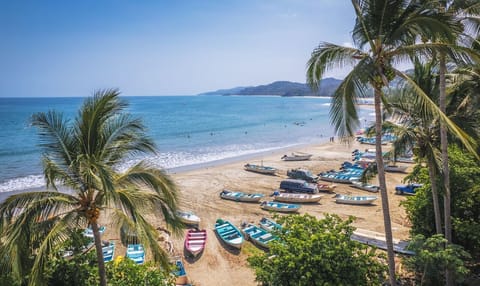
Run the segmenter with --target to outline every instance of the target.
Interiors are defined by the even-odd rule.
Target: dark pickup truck
[[[424,185],[415,183],[413,184],[403,185],[399,185],[395,187],[396,194],[401,194],[401,195],[405,194],[410,195],[414,195],[417,188],[421,187]]]
[[[292,192],[307,193],[311,194],[318,193],[318,188],[316,184],[309,183],[303,180],[293,179],[287,179],[280,182],[280,189],[282,189],[286,191],[287,192]]]
[[[309,170],[303,169],[292,169],[287,171],[287,176],[290,178],[294,179],[298,179],[303,180],[310,183],[315,183],[318,181],[318,177],[313,175]]]

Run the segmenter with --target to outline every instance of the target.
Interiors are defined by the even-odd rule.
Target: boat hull
[[[280,194],[273,197],[275,201],[291,203],[312,203],[319,202],[322,197],[322,195],[310,195],[306,194],[286,193],[280,193]]]
[[[263,204],[262,202],[261,208],[265,210],[272,211],[288,213],[298,212],[301,206],[299,205],[289,204],[285,203],[269,202],[264,202]]]
[[[355,197],[345,196],[338,196],[336,199],[336,203],[344,204],[357,205],[366,205],[371,204],[378,198],[376,197],[367,197],[359,196]]]
[[[185,224],[190,225],[198,225],[200,222],[200,218],[191,212],[177,211],[177,214],[180,220],[181,221]]]
[[[206,230],[189,230],[186,235],[184,245],[186,251],[194,257],[196,257],[201,253],[202,253],[205,247],[207,238],[207,234]]]
[[[235,192],[227,190],[224,190],[220,193],[220,197],[223,199],[235,201],[240,202],[259,202],[262,197],[263,199],[263,194],[251,194],[239,192]]]
[[[257,165],[248,164],[244,165],[245,170],[262,174],[273,175],[277,172],[277,169],[272,167],[261,166]]]
[[[220,221],[222,222],[217,222],[215,225],[215,230],[216,232],[222,240],[223,241],[228,245],[234,248],[241,249],[242,245],[243,245],[244,239],[242,233],[233,224],[228,221]]]

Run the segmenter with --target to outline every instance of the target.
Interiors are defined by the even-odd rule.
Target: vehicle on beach
[[[281,181],[280,186],[279,188],[288,192],[308,193],[313,194],[318,193],[318,186],[315,184],[309,183],[303,180],[293,179],[287,179]]]
[[[296,169],[292,169],[287,171],[287,176],[290,178],[294,179],[298,179],[303,180],[310,183],[316,183],[318,180],[318,176],[313,175],[309,170],[308,170],[300,168]]]
[[[207,233],[205,229],[200,230],[196,229],[189,229],[186,234],[185,239],[184,245],[185,249],[191,256],[196,257],[204,250],[206,244],[207,238]]]
[[[337,203],[347,204],[356,205],[365,205],[373,203],[377,198],[376,196],[350,196],[338,194],[335,196],[336,202]]]
[[[262,194],[254,194],[239,192],[232,191],[225,189],[220,192],[220,197],[224,199],[231,200],[239,202],[259,202],[260,199],[264,197],[264,195]]]
[[[282,203],[271,201],[265,201],[260,204],[260,205],[262,209],[271,211],[284,212],[288,213],[293,212],[298,212],[298,211],[301,207],[301,205],[295,204]]]
[[[267,166],[259,165],[257,165],[248,163],[244,165],[245,170],[262,174],[275,175],[275,173],[279,170],[275,168]]]
[[[218,235],[222,241],[223,241],[228,245],[233,247],[237,249],[241,248],[244,241],[244,238],[242,234],[238,228],[234,226],[231,222],[222,220],[223,219],[217,219],[217,220],[215,224],[215,230]]]
[[[278,191],[276,191],[271,195],[273,196],[275,201],[291,203],[310,203],[319,202],[323,195],[317,194],[292,193],[282,193]]]
[[[310,158],[314,155],[310,154],[301,152],[292,152],[291,155],[285,155],[281,157],[282,160],[287,161],[303,161],[310,160]]]
[[[403,185],[399,185],[395,187],[396,194],[403,195],[403,194],[410,195],[414,195],[416,191],[416,189],[423,186],[422,184],[412,183],[413,184]]]

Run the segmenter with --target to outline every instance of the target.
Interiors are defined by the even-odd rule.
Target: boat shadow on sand
[[[186,261],[190,264],[192,264],[199,260],[202,257],[205,250],[205,249],[202,251],[196,256],[193,256],[184,246],[183,253],[185,260]]]
[[[223,248],[232,254],[237,255],[239,255],[241,251],[241,249],[238,249],[229,245],[223,241],[223,240],[216,231],[212,231],[215,233],[217,240],[222,246]]]

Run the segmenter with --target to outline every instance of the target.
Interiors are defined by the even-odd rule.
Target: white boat
[[[398,157],[394,160],[397,162],[404,163],[415,163],[414,159],[412,158],[414,157]]]
[[[337,194],[335,197],[336,201],[336,203],[350,204],[355,205],[365,205],[370,204],[378,198],[375,196],[349,196]]]
[[[293,204],[282,203],[271,201],[265,201],[260,204],[262,209],[271,211],[284,212],[298,212],[298,211],[301,207],[301,205]]]
[[[200,218],[192,212],[188,211],[176,211],[177,215],[183,223],[191,225],[198,225],[200,222]]]
[[[262,194],[252,194],[240,192],[236,192],[225,189],[220,193],[220,197],[224,199],[242,202],[259,202],[260,199],[264,197],[264,195]]]
[[[390,165],[385,165],[384,169],[386,173],[387,172],[405,172],[407,168],[407,166]]]
[[[248,163],[244,165],[245,170],[253,172],[255,172],[263,174],[273,175],[279,170],[275,168],[267,166],[259,165],[257,165]]]
[[[351,182],[353,183],[349,186],[359,189],[364,190],[370,192],[378,192],[380,188],[379,186],[374,185],[366,183],[365,183],[358,181],[354,181],[356,182]]]
[[[310,154],[301,152],[292,152],[291,155],[284,155],[281,159],[285,161],[301,161],[310,160],[310,158],[314,155]]]
[[[273,196],[275,201],[291,203],[312,203],[320,201],[320,200],[323,196],[324,195],[316,194],[292,193],[281,193],[277,191],[273,193]]]

